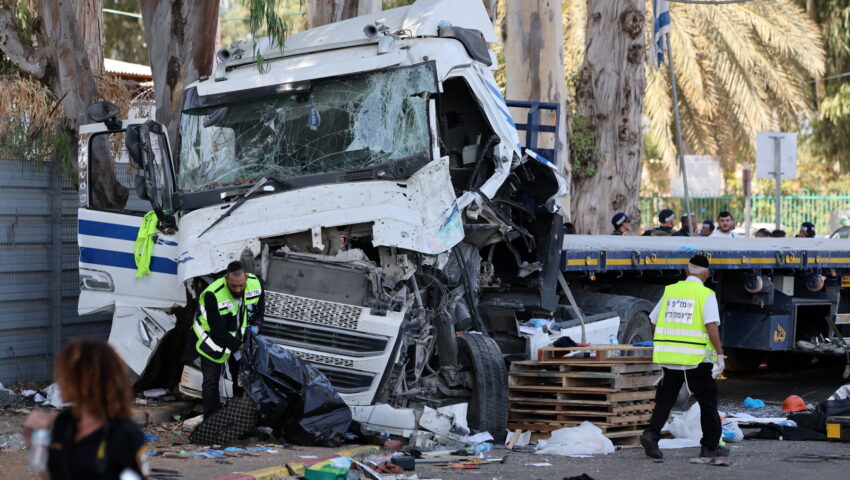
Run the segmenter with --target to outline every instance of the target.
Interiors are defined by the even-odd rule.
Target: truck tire
[[[623,343],[635,343],[637,337],[642,338],[642,341],[652,340],[651,326],[648,315],[654,309],[654,304],[645,299],[628,296],[585,291],[579,290],[574,293],[579,307],[589,313],[597,313],[603,311],[612,311],[617,313],[621,320],[620,327],[618,331],[618,342]]]
[[[766,357],[765,352],[760,351],[730,347],[725,347],[724,352],[726,356],[725,363],[725,371],[743,373],[748,372],[752,372],[758,369],[759,365],[765,361]]]
[[[508,412],[508,401],[507,372],[501,351],[497,343],[490,337],[480,334],[464,333],[458,337],[459,357],[462,365],[471,372],[473,377],[472,390],[469,401],[467,418],[469,427],[475,431],[488,431],[494,438],[495,442],[503,442],[506,435]]]

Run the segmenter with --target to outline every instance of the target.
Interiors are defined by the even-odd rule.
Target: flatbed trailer
[[[850,242],[841,239],[674,237],[654,237],[599,235],[565,235],[560,268],[571,286],[580,307],[592,311],[610,309],[617,310],[624,322],[620,337],[621,341],[646,340],[648,313],[661,297],[664,286],[684,278],[684,270],[690,257],[698,253],[710,258],[712,274],[706,284],[717,293],[721,317],[721,336],[732,365],[736,370],[751,370],[764,361],[776,365],[799,361],[800,357],[789,353],[825,356],[847,356],[847,349],[842,337],[850,336]]]

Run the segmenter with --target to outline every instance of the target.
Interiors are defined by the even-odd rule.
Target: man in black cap
[[[799,238],[815,238],[815,231],[813,223],[807,221],[802,223],[799,231],[796,237]]]
[[[664,209],[658,214],[659,223],[659,227],[644,232],[642,236],[671,236],[673,233],[673,226],[675,218],[675,213],[669,209]]]
[[[612,217],[611,222],[614,230],[611,235],[626,236],[630,233],[630,219],[625,213],[619,212]]]
[[[708,237],[713,233],[715,229],[715,225],[713,219],[705,219],[702,224],[701,229],[699,236],[704,237]]]
[[[698,223],[695,214],[686,214],[681,216],[680,220],[681,222],[681,229],[673,234],[673,236],[697,236]],[[690,232],[688,228],[688,216],[690,218]]]
[[[241,261],[232,261],[227,267],[225,275],[210,284],[200,295],[198,311],[192,326],[195,349],[201,360],[202,384],[202,408],[206,418],[220,408],[220,395],[219,382],[224,364],[228,364],[235,397],[242,392],[237,383],[238,377],[238,364],[244,344],[244,336],[248,327],[257,327],[262,324],[264,308],[264,293],[262,285],[258,277],[245,271]]]
[[[710,275],[708,259],[702,255],[696,255],[690,258],[686,271],[687,279],[665,287],[663,296],[650,314],[653,332],[653,362],[662,366],[663,377],[656,390],[655,405],[649,425],[640,438],[640,442],[648,456],[656,459],[664,456],[657,445],[662,431],[684,382],[700,404],[700,417],[702,432],[700,457],[728,456],[729,450],[719,445],[722,429],[718,411],[718,389],[715,379],[724,369],[724,359],[719,331],[720,318],[717,300],[714,292],[702,284]]]

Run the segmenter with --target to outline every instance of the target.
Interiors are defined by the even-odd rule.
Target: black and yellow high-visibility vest
[[[210,329],[206,316],[204,300],[207,293],[213,293],[216,299],[219,314],[230,334],[242,339],[247,328],[249,315],[260,300],[262,289],[260,282],[256,276],[248,273],[241,308],[228,288],[224,277],[213,282],[201,293],[199,311],[193,324],[193,330],[197,338],[196,349],[199,354],[214,362],[223,363],[229,359],[231,351],[216,344],[209,335]]]
[[[717,354],[709,338],[702,313],[705,302],[713,291],[700,283],[687,281],[681,281],[666,287],[662,298],[654,335],[653,363],[690,366],[700,364],[705,357],[714,358]]]

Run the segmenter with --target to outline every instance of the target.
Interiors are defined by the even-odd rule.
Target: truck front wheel
[[[473,431],[488,431],[493,437],[496,442],[503,442],[506,434],[508,411],[508,401],[507,372],[501,351],[497,343],[491,338],[481,334],[465,333],[458,336],[459,358],[461,363],[465,370],[471,374],[472,378],[467,418],[469,426]]]

